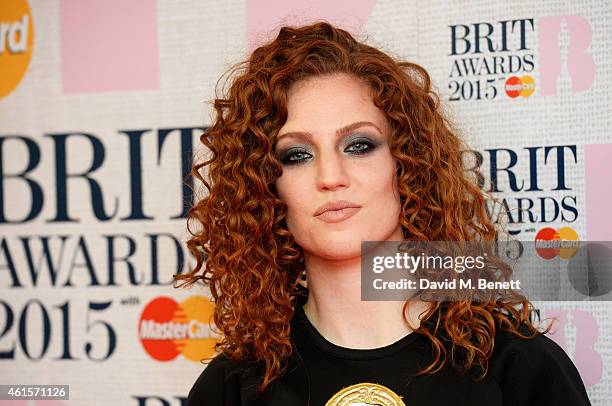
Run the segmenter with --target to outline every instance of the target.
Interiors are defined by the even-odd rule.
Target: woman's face
[[[289,230],[307,255],[312,255],[331,260],[346,260],[360,255],[361,241],[402,241],[403,236],[399,218],[401,209],[395,174],[395,161],[387,145],[390,129],[386,116],[373,103],[370,87],[345,73],[311,78],[296,83],[288,91],[288,119],[278,134],[275,153],[283,167],[283,174],[276,182],[278,197],[288,205],[287,222]],[[318,209],[328,202],[347,201],[356,207],[316,215]]]

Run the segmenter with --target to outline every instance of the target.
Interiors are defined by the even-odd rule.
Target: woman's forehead
[[[373,123],[384,131],[387,126],[387,120],[385,114],[375,106],[371,89],[368,85],[346,74],[336,74],[334,75],[318,76],[295,83],[288,92],[287,119],[279,134],[296,131],[305,131],[313,133],[334,131],[355,122],[368,121]]]

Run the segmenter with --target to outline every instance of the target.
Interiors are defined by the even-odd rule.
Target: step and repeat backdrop
[[[612,40],[612,6],[609,1],[457,2],[402,0],[318,1],[277,0],[183,1],[143,0],[3,0],[0,11],[0,384],[69,385],[69,400],[0,400],[0,405],[96,405],[183,406],[190,387],[205,366],[198,361],[213,354],[216,335],[209,322],[213,306],[204,288],[174,289],[171,275],[189,270],[194,263],[186,249],[186,210],[193,197],[187,175],[193,156],[202,153],[197,137],[211,121],[211,101],[217,79],[230,65],[243,59],[258,43],[274,37],[283,24],[301,24],[322,18],[346,28],[359,38],[399,58],[415,61],[428,69],[444,104],[477,158],[473,169],[496,185],[491,190],[501,201],[489,208],[492,216],[507,210],[506,227],[519,241],[553,240],[612,241]],[[563,347],[578,368],[594,406],[612,404],[612,303],[596,299],[612,290],[605,283],[591,290],[590,300],[535,302],[544,316],[559,319],[550,336]]]

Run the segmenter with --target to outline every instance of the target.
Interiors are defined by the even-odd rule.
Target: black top
[[[186,406],[214,406],[307,405],[316,406],[331,405],[466,406],[556,406],[560,405],[577,406],[590,405],[584,385],[575,367],[562,348],[546,336],[529,339],[520,339],[503,332],[497,332],[493,353],[485,379],[479,381],[448,366],[438,373],[407,379],[431,362],[431,346],[426,337],[417,333],[409,334],[393,344],[375,349],[352,349],[338,346],[326,340],[308,320],[303,310],[304,298],[297,301],[295,314],[291,322],[291,335],[297,349],[286,372],[261,395],[257,397],[255,387],[262,375],[261,366],[255,363],[234,363],[222,354],[214,358],[198,378],[189,393]]]

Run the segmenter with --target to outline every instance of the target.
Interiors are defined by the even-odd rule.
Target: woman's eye
[[[291,165],[298,164],[304,162],[310,155],[310,154],[304,151],[297,150],[297,151],[286,153],[282,160],[283,164]]]
[[[349,146],[349,151],[352,147],[352,153],[357,154],[362,154],[370,150],[374,146],[370,143],[365,141],[360,141],[354,143]]]
[[[313,156],[304,150],[296,149],[291,149],[282,154],[280,161],[285,165],[295,165],[303,163],[309,160]],[[375,146],[372,142],[365,140],[360,140],[355,142],[354,142],[347,147],[345,151],[353,155],[358,155],[367,153],[375,148]]]

